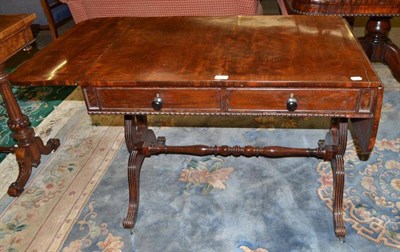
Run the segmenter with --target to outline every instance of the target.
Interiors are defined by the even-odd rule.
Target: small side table
[[[22,14],[20,15],[0,15],[0,91],[4,101],[9,118],[7,124],[13,133],[12,136],[16,141],[18,145],[11,147],[0,147],[0,152],[9,153],[15,153],[19,168],[19,173],[15,182],[10,185],[7,193],[11,196],[19,196],[23,191],[26,183],[31,175],[32,167],[37,167],[40,162],[41,154],[48,154],[57,149],[60,143],[58,139],[50,139],[45,147],[40,137],[35,137],[34,129],[30,125],[29,118],[23,114],[13,94],[10,86],[8,82],[8,74],[5,70],[5,61],[22,49],[31,44],[34,40],[30,27],[33,21],[36,17],[35,14]]]
[[[400,82],[400,48],[392,42],[388,36],[391,26],[390,19],[394,16],[400,16],[400,0],[388,0],[384,1],[372,0],[362,0],[358,1],[344,0],[329,0],[325,1],[317,0],[278,0],[278,4],[281,10],[282,14],[324,15],[335,15],[349,18],[357,16],[368,16],[369,18],[366,27],[367,32],[365,36],[358,39],[367,55],[372,62],[380,62],[386,64],[390,68],[395,79]]]

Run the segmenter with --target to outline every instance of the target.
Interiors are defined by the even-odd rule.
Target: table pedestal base
[[[392,73],[396,80],[400,82],[400,49],[389,39],[388,35],[391,28],[390,17],[370,17],[366,26],[367,33],[364,37],[358,38],[364,50],[369,58],[373,62],[380,62],[386,64],[391,69]]]
[[[9,195],[15,197],[20,195],[24,191],[24,187],[30,177],[32,171],[32,167],[37,167],[40,163],[41,154],[47,155],[54,151],[59,147],[60,143],[58,139],[50,139],[45,146],[40,137],[34,137],[34,140],[26,146],[9,147],[1,147],[0,152],[7,152],[6,149],[10,149],[10,152],[15,154],[16,158],[19,168],[19,173],[16,181],[12,183],[9,187],[8,192]]]
[[[343,201],[344,179],[345,176],[343,156],[345,152],[347,140],[347,119],[337,118],[332,119],[331,127],[324,140],[320,140],[317,148],[312,149],[304,148],[292,148],[276,146],[260,147],[247,146],[243,147],[239,146],[210,146],[202,145],[180,146],[169,146],[165,145],[165,137],[160,137],[156,138],[154,132],[147,127],[147,117],[140,115],[135,116],[129,115],[125,115],[125,138],[127,147],[130,154],[128,165],[129,203],[127,216],[123,222],[124,228],[131,229],[134,227],[137,216],[139,204],[140,171],[145,157],[161,154],[184,154],[200,156],[214,155],[225,156],[247,156],[245,157],[261,156],[271,158],[294,157],[313,157],[330,161],[334,177],[334,195],[333,218],[336,236],[340,239],[344,239],[346,232],[343,219]]]
[[[29,179],[32,171],[32,167],[37,167],[40,163],[41,155],[45,154],[46,155],[57,149],[60,144],[59,139],[50,139],[45,146],[40,138],[35,136],[34,130],[30,126],[29,118],[23,114],[13,94],[10,86],[7,80],[7,74],[4,70],[4,65],[0,64],[0,91],[7,110],[8,116],[9,116],[8,125],[10,129],[13,133],[12,138],[16,140],[17,144],[15,147],[0,147],[0,152],[11,153],[15,153],[19,168],[19,173],[15,182],[11,184],[8,190],[8,194],[11,196],[19,196],[23,191],[25,185]]]

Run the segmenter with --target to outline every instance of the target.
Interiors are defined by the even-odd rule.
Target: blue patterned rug
[[[376,63],[376,68],[385,86],[384,104],[376,146],[368,161],[358,161],[350,132],[346,160],[345,204],[347,234],[345,242],[338,241],[334,236],[331,210],[332,196],[332,179],[329,163],[309,158],[290,158],[282,159],[218,157],[195,157],[179,155],[162,155],[149,158],[144,161],[141,177],[140,209],[133,235],[122,228],[122,221],[126,214],[128,195],[126,169],[129,155],[124,145],[120,150],[88,201],[64,243],[62,251],[136,251],[140,252],[167,251],[223,251],[249,252],[282,251],[398,251],[400,247],[400,178],[400,135],[399,131],[400,113],[399,98],[400,84],[395,81],[385,66]],[[316,146],[319,139],[324,139],[329,124],[327,120],[261,117],[249,118],[223,118],[219,121],[205,117],[176,118],[172,117],[156,117],[150,119],[157,136],[166,136],[168,145],[202,144],[255,145],[284,145],[294,147]],[[167,126],[180,126],[175,129]]]

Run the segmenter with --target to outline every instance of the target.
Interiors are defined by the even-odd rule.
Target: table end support
[[[149,144],[153,144],[157,141],[154,132],[148,129],[146,116],[136,116],[126,115],[124,119],[125,129],[125,139],[128,150],[130,154],[128,164],[128,174],[129,196],[128,210],[126,218],[123,221],[123,227],[126,229],[133,229],[136,222],[139,205],[140,179],[140,173],[143,162],[146,156],[143,152],[143,145]]]
[[[348,118],[333,118],[330,129],[326,136],[325,140],[319,140],[317,148],[313,149],[297,148],[291,148],[276,146],[259,147],[247,146],[243,147],[237,146],[211,146],[201,145],[179,146],[169,146],[165,145],[165,138],[161,137],[157,138],[152,130],[148,129],[146,116],[138,115],[125,115],[125,138],[127,147],[130,154],[128,165],[129,200],[127,217],[123,221],[123,227],[129,229],[133,229],[137,218],[139,203],[140,171],[145,158],[153,155],[164,154],[181,154],[201,156],[209,155],[228,156],[260,156],[272,158],[291,157],[312,157],[324,159],[326,161],[330,161],[334,180],[333,221],[335,234],[339,239],[343,241],[347,233],[344,225],[343,198],[345,175],[344,158],[347,142],[347,132]]]
[[[59,139],[50,139],[45,146],[42,140],[40,137],[35,137],[35,133],[27,116],[23,114],[12,91],[7,79],[8,74],[4,69],[4,64],[0,64],[0,90],[9,118],[7,123],[9,128],[13,132],[12,137],[18,143],[13,147],[4,147],[0,149],[2,151],[15,154],[19,168],[19,173],[17,179],[9,186],[8,193],[11,196],[15,197],[20,195],[24,191],[24,187],[27,182],[28,181],[32,171],[32,167],[37,167],[40,163],[41,154],[47,155],[54,151],[59,147],[60,143]]]
[[[126,218],[124,218],[123,223],[123,227],[127,229],[133,229],[136,221],[137,217],[139,202],[140,175],[142,164],[144,160],[144,156],[137,151],[132,151],[129,158],[128,165],[128,173],[129,195],[129,199],[128,210]]]
[[[346,228],[344,225],[343,212],[343,194],[345,177],[344,162],[342,155],[337,155],[331,162],[334,180],[334,194],[333,209],[333,213],[334,231],[336,236],[339,240],[343,241],[347,233]]]
[[[336,236],[339,240],[343,241],[347,233],[344,223],[343,197],[344,193],[345,173],[344,158],[345,150],[346,152],[347,139],[348,119],[344,118],[333,118],[331,124],[330,130],[327,134],[325,141],[325,160],[330,161],[333,177],[333,217],[334,231]]]

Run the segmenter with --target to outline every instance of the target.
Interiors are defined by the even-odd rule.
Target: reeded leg
[[[343,196],[345,176],[343,155],[336,155],[336,157],[331,161],[331,165],[333,173],[334,181],[333,185],[334,187],[333,217],[335,235],[341,240],[345,239],[346,233],[346,229],[344,225],[343,214]]]
[[[145,156],[143,153],[143,147],[149,144],[154,144],[156,140],[155,136],[153,131],[147,128],[147,118],[144,116],[137,116],[125,115],[125,139],[128,150],[130,153],[128,164],[128,173],[129,195],[129,200],[127,217],[123,221],[123,227],[129,229],[133,229],[135,224],[138,211],[139,203],[140,173],[141,169]]]
[[[389,39],[388,35],[391,28],[390,17],[371,17],[368,21],[366,27],[367,33],[364,37],[358,38],[365,51],[368,56],[372,62],[381,62],[388,65],[397,81],[400,81],[400,49]]]
[[[123,227],[128,229],[132,229],[134,227],[137,215],[139,203],[140,173],[141,167],[144,160],[144,156],[136,151],[131,151],[128,164],[128,173],[129,195],[129,201],[127,217],[123,220]]]
[[[344,240],[346,233],[346,229],[344,225],[343,214],[343,199],[345,176],[344,161],[343,157],[346,149],[347,141],[347,119],[333,119],[332,122],[330,133],[328,134],[333,144],[333,154],[330,159],[333,176],[334,179],[333,184],[334,191],[333,210],[333,218],[335,235],[341,240]]]
[[[3,70],[4,65],[0,65],[0,91],[4,101],[9,118],[8,123],[9,128],[13,132],[12,136],[17,142],[17,147],[2,147],[0,150],[3,152],[10,152],[15,153],[19,168],[19,174],[15,182],[11,184],[8,190],[8,194],[11,196],[19,196],[23,191],[32,171],[32,167],[37,167],[40,162],[41,154],[48,154],[57,149],[60,144],[58,139],[50,139],[46,146],[45,146],[40,138],[35,136],[34,130],[30,126],[30,122],[28,117],[22,114],[22,112],[13,94],[7,79],[7,73]]]

